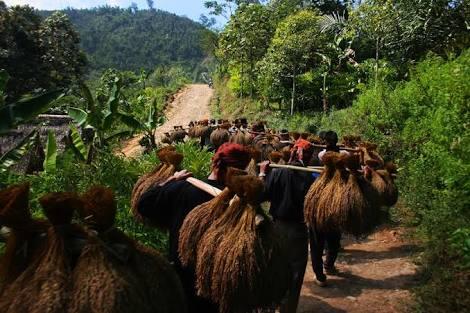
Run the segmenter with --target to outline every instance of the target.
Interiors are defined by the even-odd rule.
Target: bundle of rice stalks
[[[291,132],[290,135],[293,140],[296,141],[299,139],[300,139],[301,135],[300,133],[296,132]]]
[[[187,134],[185,130],[181,129],[178,129],[171,133],[170,138],[171,141],[176,143],[181,142],[183,142]]]
[[[336,221],[338,229],[356,236],[358,236],[369,233],[376,225],[377,218],[376,209],[370,205],[369,199],[366,193],[368,189],[366,185],[367,183],[359,172],[360,168],[361,168],[359,155],[346,156],[346,165],[350,172],[346,183],[343,189],[343,193],[338,197],[340,201],[338,204],[337,210],[334,214],[337,216]]]
[[[389,207],[395,205],[398,199],[398,190],[394,182],[392,175],[396,173],[396,166],[389,162],[383,170],[375,170],[371,168],[367,168],[364,175],[366,179],[374,190],[375,192],[375,207],[387,206]]]
[[[281,152],[277,151],[274,151],[270,153],[269,158],[270,162],[275,164],[279,164],[282,160],[283,162],[283,154]]]
[[[173,142],[171,138],[171,137],[170,133],[166,132],[161,140],[162,143],[171,145]]]
[[[288,145],[287,147],[284,147],[281,151],[282,155],[282,159],[285,164],[287,164],[289,162],[291,155],[291,149]]]
[[[10,303],[0,302],[0,312],[31,312],[38,313],[43,312],[58,313],[66,312],[67,306],[69,302],[69,295],[71,264],[70,256],[65,249],[65,241],[71,232],[73,228],[70,224],[74,211],[79,208],[82,204],[78,196],[72,193],[55,193],[44,196],[40,200],[45,214],[52,225],[47,232],[47,240],[45,249],[39,258],[34,262],[6,289],[2,299],[11,299]]]
[[[327,152],[323,158],[325,169],[319,178],[313,183],[308,192],[305,198],[304,203],[304,215],[307,225],[312,226],[316,225],[316,212],[319,205],[320,199],[324,191],[329,184],[335,174],[336,170],[336,164],[340,157],[340,153],[331,152]]]
[[[348,136],[344,136],[342,140],[342,144],[346,147],[351,148],[355,148],[359,146],[362,140],[360,136],[350,135]]]
[[[180,261],[185,266],[194,266],[196,262],[196,251],[198,251],[198,245],[202,237],[209,227],[223,214],[234,194],[227,187],[221,194],[210,201],[202,204],[197,207],[190,212],[185,219],[180,231],[179,242],[179,249],[178,247]]]
[[[262,153],[258,149],[254,147],[250,147],[249,149],[251,157],[252,158],[249,164],[248,165],[246,170],[249,175],[256,176],[258,175],[258,163],[262,161]]]
[[[324,143],[322,139],[319,136],[315,135],[311,134],[313,135],[311,135],[306,139],[313,144],[322,145]]]
[[[306,140],[312,135],[312,134],[305,132],[304,132],[300,134],[300,138]]]
[[[345,194],[346,184],[349,177],[349,173],[345,167],[345,160],[340,154],[335,161],[335,172],[333,176],[322,191],[313,212],[315,227],[321,231],[332,231],[340,229],[339,227],[343,218],[340,214],[343,212],[348,210],[341,207],[343,198]]]
[[[174,174],[180,166],[183,159],[183,155],[176,152],[174,147],[168,146],[158,151],[157,154],[161,162],[153,171],[139,178],[133,189],[131,197],[131,211],[136,219],[141,222],[153,224],[138,214],[138,203],[141,197],[146,191],[155,186],[162,183]],[[154,226],[159,227],[165,227],[166,223],[166,218]]]
[[[223,144],[229,141],[230,137],[230,134],[228,130],[223,128],[218,128],[212,132],[210,136],[210,141],[215,148],[216,151],[222,144]]]
[[[384,160],[383,159],[376,150],[377,149],[377,145],[369,142],[362,142],[359,147],[359,148],[361,155],[361,164],[370,166],[371,167],[376,169],[383,168],[384,164]]]
[[[8,227],[4,235],[5,243],[4,253],[0,257],[0,296],[6,287],[10,285],[32,262],[38,258],[44,247],[45,239],[41,234],[45,234],[49,226],[48,222],[33,220],[28,207],[29,185],[25,184],[8,187],[0,192],[0,228]]]
[[[249,146],[252,142],[252,140],[251,135],[243,131],[237,131],[236,133],[231,136],[229,141],[230,143],[234,143],[246,146]]]
[[[256,222],[256,214],[263,214],[259,206],[263,186],[262,182],[255,177],[246,175],[242,176],[234,176],[229,174],[227,181],[228,188],[237,195],[231,202],[225,211],[207,230],[200,241],[197,255],[196,270],[197,281],[196,286],[200,295],[208,298],[219,305],[219,311],[223,313],[236,312],[251,312],[258,308],[262,308],[279,302],[287,289],[287,277],[282,276],[286,271],[287,263],[280,247],[280,243],[275,236],[272,224],[266,216],[266,222],[257,227]]]
[[[80,213],[90,230],[88,241],[81,254],[74,272],[74,284],[71,303],[69,312],[156,312],[169,313],[186,312],[186,306],[182,286],[176,274],[169,263],[155,251],[144,247],[135,242],[113,226],[116,212],[116,204],[111,190],[101,187],[94,187],[82,196],[85,203]]]

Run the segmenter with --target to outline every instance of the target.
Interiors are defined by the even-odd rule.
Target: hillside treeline
[[[81,48],[87,53],[90,67],[95,70],[101,70],[109,68],[124,70],[138,71],[143,68],[147,70],[153,69],[159,65],[178,64],[189,69],[193,69],[205,59],[205,53],[201,45],[201,39],[206,30],[203,26],[187,18],[159,10],[139,10],[135,7],[123,8],[105,6],[97,8],[80,10],[74,9],[67,9],[62,11],[70,20],[81,37]],[[54,12],[42,11],[41,15],[47,17]]]
[[[219,76],[228,78],[230,89],[240,96],[248,95],[258,99],[266,106],[276,103],[285,108],[293,107],[294,111],[321,110],[328,111],[331,107],[342,108],[350,105],[362,86],[372,81],[392,81],[407,78],[409,68],[421,60],[430,52],[445,56],[451,53],[458,53],[469,44],[468,21],[470,11],[468,1],[461,0],[455,1],[442,0],[434,1],[393,1],[379,0],[357,1],[323,1],[273,0],[261,5],[252,1],[210,1],[205,3],[219,14],[229,13],[227,7],[235,2],[239,3],[221,34],[214,52],[220,61]]]
[[[216,82],[218,113],[265,119],[277,128],[312,132],[331,129],[342,135],[358,135],[377,144],[386,158],[396,161],[400,168],[399,175],[400,201],[392,216],[392,220],[413,227],[417,243],[416,262],[419,266],[418,285],[414,288],[416,304],[413,309],[417,312],[466,312],[470,310],[469,294],[470,278],[470,160],[469,95],[470,87],[470,36],[468,30],[470,3],[464,0],[410,1],[406,0],[328,1],[273,0],[263,4],[248,4],[241,0],[222,33],[214,50],[219,62]],[[216,14],[224,11],[233,1],[209,2]]]

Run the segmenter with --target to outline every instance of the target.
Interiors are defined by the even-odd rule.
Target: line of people
[[[336,274],[335,262],[340,248],[341,234],[339,230],[327,232],[321,231],[313,227],[307,227],[304,217],[304,198],[317,176],[307,172],[296,171],[289,169],[270,169],[269,154],[274,151],[284,151],[283,159],[286,164],[302,167],[321,164],[322,158],[329,151],[340,152],[337,133],[331,131],[320,133],[322,142],[327,148],[319,150],[307,139],[307,135],[292,135],[285,129],[274,136],[266,130],[264,123],[255,123],[249,129],[246,119],[240,119],[228,128],[223,128],[230,134],[223,143],[218,142],[217,150],[212,161],[212,170],[205,182],[219,189],[225,188],[225,175],[229,167],[245,170],[253,160],[253,147],[261,151],[255,158],[256,163],[263,161],[255,172],[265,184],[265,190],[262,196],[270,205],[269,212],[274,222],[276,230],[282,234],[284,247],[288,255],[289,265],[288,270],[291,276],[288,293],[280,306],[280,313],[296,313],[308,259],[309,243],[313,269],[316,276],[316,283],[323,288],[327,283],[327,276]],[[217,305],[206,299],[199,297],[195,289],[194,268],[184,268],[179,260],[178,251],[179,231],[186,216],[197,206],[210,200],[211,196],[185,181],[192,174],[184,170],[177,173],[164,182],[147,190],[138,202],[138,210],[141,215],[151,220],[163,210],[171,217],[169,256],[182,280],[188,299],[189,312],[218,312]],[[198,125],[206,128],[209,124],[204,121]],[[323,255],[326,248],[326,258],[323,262]],[[223,120],[219,126],[228,125]],[[244,140],[236,137],[242,135]],[[207,143],[201,141],[202,146]]]

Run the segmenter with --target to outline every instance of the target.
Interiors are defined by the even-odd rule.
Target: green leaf
[[[82,94],[87,102],[88,110],[93,111],[95,108],[95,101],[88,86],[86,84],[82,83],[80,83],[80,87]]]
[[[48,138],[47,145],[45,151],[44,169],[46,173],[54,172],[56,170],[57,166],[57,144],[56,139],[52,131],[48,130]]]
[[[122,138],[130,136],[134,133],[130,131],[120,131],[111,135],[105,139],[107,141],[112,140],[116,138]]]
[[[68,115],[77,122],[78,126],[83,126],[87,120],[88,116],[88,113],[83,110],[78,108],[70,107],[68,110]]]
[[[15,146],[0,157],[0,172],[4,172],[10,167],[20,160],[28,151],[34,141],[38,135],[37,131],[34,130],[26,136]]]
[[[132,116],[120,113],[118,113],[118,116],[123,123],[127,126],[135,130],[136,129],[140,129],[144,128],[141,123]]]
[[[115,83],[112,88],[110,96],[107,104],[109,111],[111,111],[113,113],[117,113],[119,102],[119,89],[116,83]]]
[[[23,123],[35,118],[38,114],[42,113],[51,107],[55,101],[63,95],[61,91],[52,91],[40,95],[22,99],[15,103],[9,104],[0,108],[0,133],[5,132],[12,128],[19,123]]]
[[[78,157],[83,161],[85,161],[88,153],[87,149],[83,141],[77,128],[73,125],[70,128],[71,132],[72,148]]]

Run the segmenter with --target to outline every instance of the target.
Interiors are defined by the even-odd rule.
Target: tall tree
[[[299,93],[297,88],[297,80],[299,76],[304,74],[321,63],[321,57],[317,54],[324,50],[326,40],[319,27],[320,15],[314,11],[308,10],[304,10],[290,16],[284,21],[280,23],[265,57],[259,66],[260,79],[264,95],[269,98],[274,98],[278,100],[285,100],[286,95],[290,93],[292,114],[296,107],[295,101]]]
[[[266,7],[260,4],[244,4],[239,6],[237,10],[220,36],[218,56],[229,64],[238,66],[242,80],[242,93],[244,88],[243,83],[244,75],[248,76],[248,89],[251,96],[254,94],[254,86],[256,74],[255,69],[256,64],[264,55],[271,39],[273,31],[273,26],[270,20],[270,12]]]
[[[48,89],[67,86],[70,81],[82,75],[85,58],[79,48],[79,37],[66,17],[62,15],[54,15],[49,19],[43,20],[30,6],[18,6],[8,7],[0,0],[0,69],[4,69],[11,75],[7,87],[7,93],[13,100],[23,94],[39,89]]]

